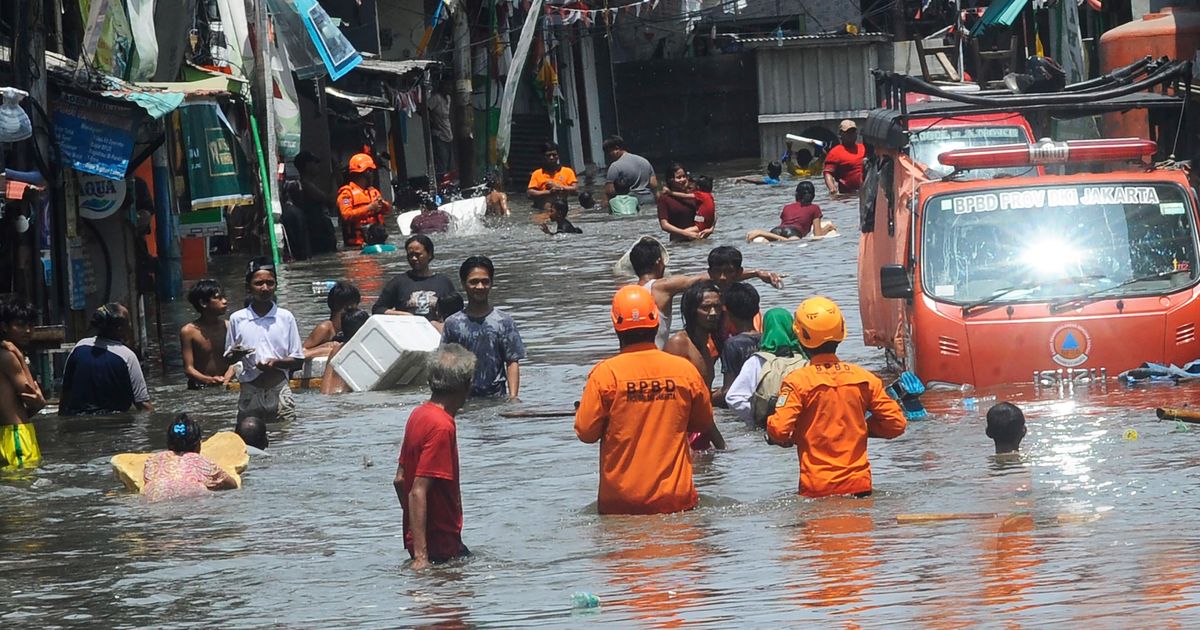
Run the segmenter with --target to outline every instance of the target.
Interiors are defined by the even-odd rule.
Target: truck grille
[[[944,336],[940,336],[938,339],[938,344],[940,353],[945,355],[956,356],[960,355],[959,345],[958,341],[952,338]]]
[[[1192,322],[1179,327],[1176,332],[1176,341],[1177,345],[1183,345],[1195,341],[1195,326]]]

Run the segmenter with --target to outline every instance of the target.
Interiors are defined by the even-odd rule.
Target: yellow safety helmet
[[[820,296],[804,300],[794,313],[793,329],[801,345],[806,348],[813,349],[832,341],[841,342],[846,338],[845,322],[837,304],[828,298]]]

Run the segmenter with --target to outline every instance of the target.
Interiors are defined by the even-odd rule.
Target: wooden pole
[[[456,10],[452,13],[454,44],[455,48],[454,61],[455,86],[453,99],[457,113],[454,120],[458,123],[454,132],[459,180],[464,186],[475,183],[474,170],[474,109],[471,103],[472,85],[470,34],[466,3],[460,0],[456,5]]]

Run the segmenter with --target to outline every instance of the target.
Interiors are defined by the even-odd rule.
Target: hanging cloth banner
[[[272,74],[275,87],[272,102],[275,113],[275,123],[277,138],[277,146],[282,160],[289,161],[299,153],[301,141],[301,123],[297,91],[293,79],[286,47],[280,44],[277,38],[272,38],[271,44],[273,52],[272,59]]]
[[[123,79],[128,78],[128,74],[133,45],[133,35],[123,2],[109,2],[102,18],[103,24],[92,62],[94,67],[103,73]],[[91,8],[91,0],[80,0],[81,16],[88,16]]]
[[[254,62],[253,53],[249,41],[249,23],[244,0],[216,0],[219,9],[222,27],[224,31],[226,48],[228,52],[228,61],[234,76],[248,79],[252,77],[254,72]]]
[[[128,80],[135,82],[152,80],[156,75],[159,52],[154,17],[156,0],[126,0],[129,13],[129,20],[132,26],[134,49],[133,62],[130,68]]]
[[[500,117],[496,139],[497,154],[501,162],[506,164],[510,149],[512,116],[516,95],[530,47],[536,35],[537,25],[541,12],[542,0],[532,0],[518,40],[518,45],[506,78],[500,111]]]
[[[192,210],[251,204],[254,200],[251,187],[248,181],[246,161],[237,144],[233,130],[215,102],[187,102],[179,108],[180,122],[186,154],[187,175],[190,192]]]

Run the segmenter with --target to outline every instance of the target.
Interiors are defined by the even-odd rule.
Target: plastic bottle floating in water
[[[981,407],[995,402],[998,398],[995,396],[983,396],[981,397],[967,397],[962,399],[961,404],[963,408],[969,411],[976,411]]]
[[[589,592],[580,592],[572,593],[571,598],[574,608],[579,609],[594,609],[600,607],[600,600],[597,595]]]
[[[1128,441],[1136,441],[1138,438],[1138,432],[1133,429],[1127,429],[1124,433],[1123,438]]]
[[[327,280],[325,281],[313,281],[311,287],[312,295],[327,295],[336,283],[334,280]]]

